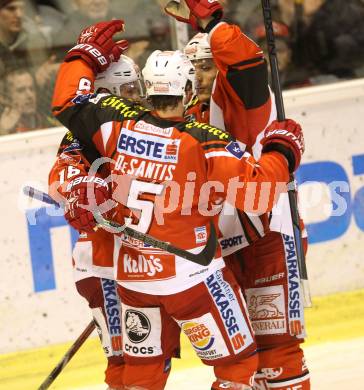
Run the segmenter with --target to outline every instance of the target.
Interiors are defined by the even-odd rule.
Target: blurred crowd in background
[[[157,1],[147,0],[0,0],[0,135],[53,127],[59,124],[51,116],[50,103],[57,70],[67,50],[74,45],[82,28],[99,21],[121,18],[126,21],[126,31],[121,37],[130,41],[130,47],[126,54],[134,59],[142,69],[148,56],[156,49],[165,50],[175,49],[172,45],[173,40],[171,20],[162,12]],[[364,0],[271,0],[279,64],[283,89],[296,88],[364,77]],[[260,0],[221,0],[225,8],[225,18],[237,24],[266,51],[265,34]],[[193,37],[194,31],[188,31],[189,37]]]

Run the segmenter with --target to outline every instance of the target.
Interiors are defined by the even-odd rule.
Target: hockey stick
[[[95,324],[93,319],[68,350],[63,357],[39,387],[38,390],[47,390],[54,381],[63,370],[64,368],[88,338],[95,328]]]
[[[305,307],[311,307],[312,305],[309,288],[307,271],[301,233],[300,220],[298,211],[296,189],[295,180],[293,174],[290,177],[290,182],[288,186],[288,192],[291,216],[293,226],[294,240],[296,249],[297,259],[300,276],[300,283]],[[266,36],[269,57],[274,95],[277,109],[278,120],[281,121],[285,120],[285,115],[282,91],[279,76],[279,72],[272,18],[271,6],[269,0],[261,0]]]
[[[216,251],[217,245],[216,231],[213,223],[210,220],[210,235],[206,245],[200,253],[194,254],[186,250],[178,248],[164,241],[161,241],[147,234],[144,234],[124,225],[119,224],[115,222],[106,220],[100,213],[96,213],[96,219],[99,223],[100,226],[114,229],[114,233],[123,233],[131,237],[139,240],[145,243],[173,254],[200,265],[205,266],[209,265],[213,259]],[[41,201],[45,203],[59,207],[61,207],[61,205],[46,193],[29,186],[25,186],[23,189],[24,194],[30,197]]]

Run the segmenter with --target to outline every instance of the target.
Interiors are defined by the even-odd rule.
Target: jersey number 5
[[[154,195],[160,195],[163,191],[164,187],[162,184],[158,184],[146,182],[135,180],[133,180],[131,184],[126,206],[132,210],[136,211],[140,211],[140,215],[139,220],[137,224],[132,223],[133,219],[128,217],[125,220],[126,225],[142,233],[147,233],[150,227],[152,221],[154,208],[154,202],[148,200],[144,200],[138,199],[140,193],[148,193]]]

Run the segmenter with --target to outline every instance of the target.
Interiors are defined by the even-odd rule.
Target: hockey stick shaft
[[[93,320],[92,320],[85,329],[76,340],[65,354],[63,357],[39,387],[38,390],[44,390],[48,389],[65,367],[91,334],[95,328],[95,324]]]
[[[300,219],[298,211],[298,207],[294,176],[291,174],[288,192],[291,216],[293,227],[294,240],[296,248],[296,252],[304,303],[304,307],[311,307],[312,305],[308,283],[308,278],[303,245],[302,242],[302,236],[300,224]],[[267,43],[271,71],[273,92],[274,92],[277,111],[277,116],[279,121],[285,120],[285,114],[283,98],[279,74],[279,70],[275,42],[274,32],[272,18],[271,6],[269,0],[261,0]]]
[[[183,258],[190,261],[203,266],[209,265],[213,259],[217,248],[217,242],[216,231],[213,223],[210,220],[210,235],[205,247],[200,253],[195,254],[183,249],[174,246],[167,242],[159,240],[147,234],[142,233],[127,226],[119,224],[115,222],[106,220],[100,213],[97,213],[97,218],[96,218],[100,225],[108,228],[115,229],[115,233],[123,233],[131,237],[139,240],[147,244]],[[59,207],[62,206],[50,196],[42,191],[29,186],[23,188],[24,194],[30,197],[41,201],[45,203]]]

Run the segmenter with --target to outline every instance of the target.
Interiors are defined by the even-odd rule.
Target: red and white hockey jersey
[[[112,197],[118,201],[119,216],[125,215],[129,217],[118,221],[142,232],[146,232],[160,240],[168,241],[179,247],[198,253],[205,244],[210,233],[209,225],[211,218],[215,223],[223,200],[227,199],[239,209],[253,210],[259,204],[265,211],[272,208],[278,191],[285,191],[284,184],[288,178],[287,160],[280,154],[276,152],[265,153],[257,164],[254,158],[237,144],[234,137],[218,128],[196,122],[184,122],[182,118],[164,119],[135,103],[129,100],[110,95],[77,94],[86,81],[93,84],[94,74],[82,60],[62,64],[59,72],[53,102],[53,109],[57,117],[83,145],[84,153],[99,155],[106,158],[116,187]],[[135,243],[120,236],[118,247],[114,250],[114,262],[117,268],[116,279],[126,288],[151,294],[172,294],[189,288],[205,279],[208,275],[225,265],[219,248],[210,266],[204,267],[140,243]],[[263,186],[267,181],[271,184],[268,190]]]
[[[226,130],[232,134],[256,159],[260,159],[262,146],[260,142],[266,128],[276,117],[276,112],[274,96],[269,89],[267,68],[262,51],[259,46],[242,32],[238,26],[221,22],[212,29],[209,34],[209,40],[214,61],[218,69],[210,103],[210,124]],[[270,230],[276,231],[293,236],[288,197],[288,194],[282,194],[278,203],[269,214],[261,215],[246,213],[235,213],[232,217],[231,206],[225,205],[229,212],[223,210],[222,214],[229,216],[220,219],[219,224],[224,236],[221,242],[224,249],[223,253],[227,255],[253,242]]]

